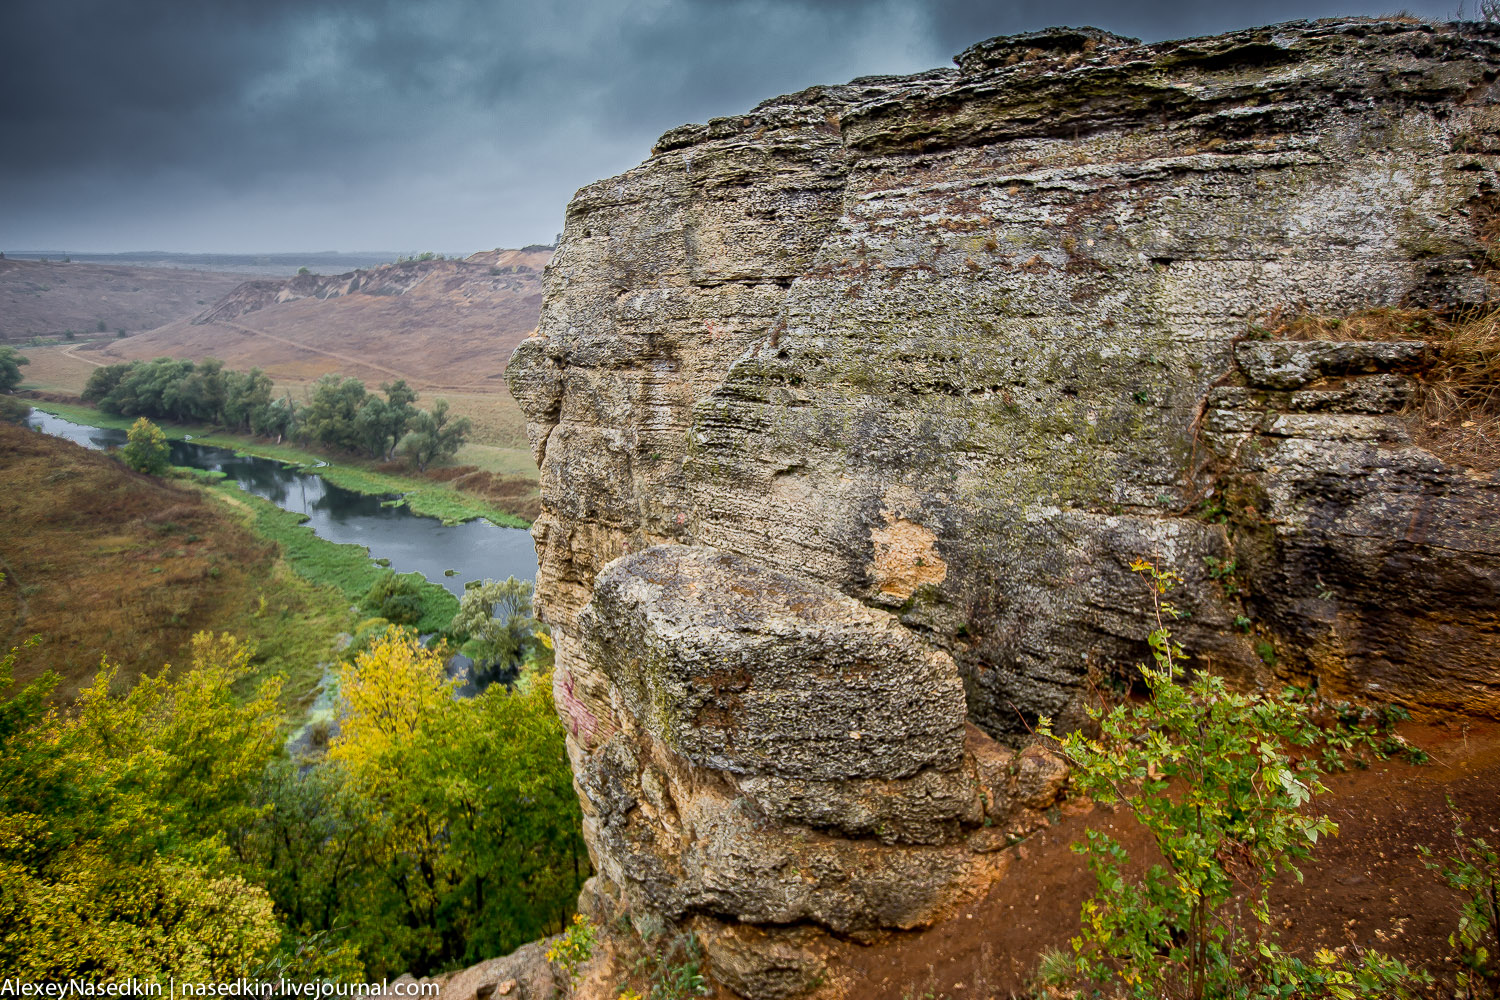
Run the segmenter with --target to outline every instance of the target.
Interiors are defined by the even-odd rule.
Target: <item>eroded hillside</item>
[[[311,274],[245,282],[191,317],[106,346],[89,357],[105,362],[167,356],[191,358],[217,357],[233,368],[262,367],[279,380],[309,380],[333,371],[375,383],[402,376],[418,387],[504,393],[502,370],[510,351],[534,329],[541,301],[541,273],[551,256],[550,249],[487,251],[462,260],[414,260],[332,276]]]

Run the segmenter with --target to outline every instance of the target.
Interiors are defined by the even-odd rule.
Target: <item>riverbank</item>
[[[474,476],[451,476],[452,470],[435,469],[431,478],[392,472],[360,459],[346,456],[331,457],[289,444],[279,444],[202,426],[158,422],[168,438],[221,447],[240,454],[275,460],[300,469],[313,469],[328,482],[351,491],[371,496],[401,495],[403,503],[415,514],[438,518],[448,526],[481,517],[501,527],[529,528],[530,519],[461,489],[462,482]],[[103,428],[128,430],[135,418],[118,417],[86,405],[43,399],[29,399],[32,407],[76,422]],[[492,483],[494,477],[480,473],[484,483]],[[517,501],[526,499],[519,490]]]
[[[200,486],[223,503],[241,512],[246,526],[258,539],[279,545],[282,558],[292,571],[313,586],[330,588],[342,596],[346,607],[360,604],[369,590],[388,571],[371,558],[365,547],[353,544],[338,543],[319,537],[305,522],[305,517],[240,489],[233,481],[223,479]],[[445,632],[459,609],[458,599],[444,587],[424,579],[419,585],[422,616],[414,625],[422,633]]]
[[[334,638],[350,626],[349,601],[336,587],[319,585],[278,552],[270,533],[253,530],[247,507],[219,503],[214,491],[138,475],[111,458],[47,435],[0,423],[0,548],[6,580],[0,584],[0,628],[6,649],[36,634],[44,638],[39,646],[25,651],[16,664],[16,680],[23,684],[51,669],[60,677],[55,696],[69,702],[91,681],[104,656],[119,667],[122,684],[160,670],[165,662],[186,667],[188,643],[197,631],[231,632],[255,644],[254,678],[284,674],[283,700],[293,715],[311,704],[321,679],[320,662],[332,657]]]

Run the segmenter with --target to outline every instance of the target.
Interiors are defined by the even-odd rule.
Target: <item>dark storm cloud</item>
[[[7,5],[0,31],[0,246],[99,249],[427,248],[461,250],[550,239],[574,188],[638,163],[659,133],[677,124],[746,109],[768,96],[865,74],[909,72],[939,64],[980,38],[1055,24],[1090,24],[1153,41],[1299,17],[1378,11],[1379,4],[1261,2],[1234,6],[1068,0],[985,3],[966,0],[692,0],[516,2],[512,0],[219,0],[215,2],[58,0]],[[1451,15],[1449,7],[1418,4],[1419,14]]]
[[[1090,25],[1149,42],[1219,33],[1238,28],[1301,19],[1312,19],[1352,14],[1377,15],[1403,8],[1427,17],[1446,18],[1456,15],[1459,1],[1411,3],[1329,2],[1322,0],[1262,0],[1239,4],[1208,3],[1132,2],[1128,0],[1022,0],[1006,3],[976,3],[965,0],[935,0],[931,7],[934,41],[957,51],[978,40],[1000,34],[1030,30],[1049,24]]]

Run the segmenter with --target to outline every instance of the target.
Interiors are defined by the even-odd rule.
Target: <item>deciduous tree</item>
[[[162,475],[169,466],[169,448],[165,434],[160,428],[145,417],[139,417],[127,433],[127,443],[121,451],[121,456],[131,468],[149,475]]]
[[[536,625],[533,613],[531,582],[511,577],[502,582],[487,579],[477,586],[470,584],[460,600],[460,610],[451,623],[451,631],[470,640],[464,648],[476,660],[508,666],[519,654]]]
[[[471,428],[471,423],[467,417],[449,419],[447,400],[437,398],[431,411],[418,411],[410,423],[410,430],[401,443],[401,449],[418,469],[424,471],[432,462],[450,460],[463,444]]]
[[[0,347],[0,393],[12,394],[22,381],[21,366],[29,364],[29,359],[19,354],[12,346]]]
[[[279,682],[265,682],[243,699],[232,689],[247,678],[250,651],[229,636],[195,636],[190,669],[147,677],[126,693],[115,692],[116,670],[105,662],[73,714],[45,706],[46,681],[31,684],[0,704],[0,928],[0,968],[31,979],[61,979],[73,976],[225,979],[249,973],[282,937],[267,893],[249,880],[225,842],[223,834],[255,820],[254,792],[279,743]],[[12,685],[9,657],[0,667],[0,696]]]

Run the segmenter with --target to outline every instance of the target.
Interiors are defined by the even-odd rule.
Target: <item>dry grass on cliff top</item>
[[[1424,340],[1430,345],[1430,362],[1416,376],[1420,390],[1408,413],[1413,419],[1416,442],[1451,462],[1489,473],[1500,468],[1500,307],[1446,315],[1429,310],[1382,308],[1367,310],[1344,317],[1301,315],[1285,319],[1274,318],[1261,327],[1273,339],[1352,341]]]

